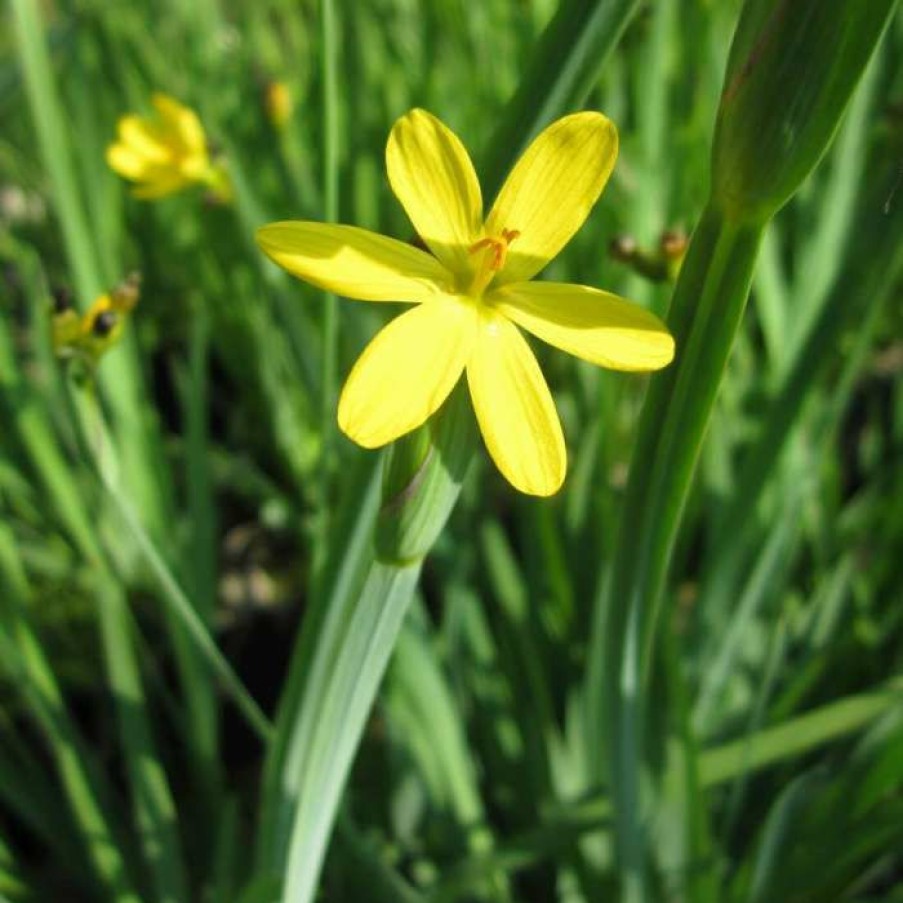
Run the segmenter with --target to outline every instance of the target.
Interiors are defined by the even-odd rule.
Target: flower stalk
[[[290,672],[265,775],[263,817],[257,854],[261,870],[283,886],[282,899],[300,901],[312,899],[346,777],[415,589],[423,561],[443,527],[457,499],[477,438],[464,389],[459,385],[437,417],[395,444],[386,457],[381,486],[374,479],[353,498],[358,527],[350,537],[332,592],[316,602]]]
[[[710,205],[697,228],[674,295],[669,321],[681,349],[669,378],[652,381],[644,408],[623,509],[613,570],[603,609],[597,609],[592,638],[589,678],[590,688],[605,687],[605,697],[590,694],[591,759],[601,771],[598,749],[610,746],[611,789],[624,883],[624,900],[643,901],[647,852],[644,802],[640,790],[646,763],[643,734],[648,711],[646,698],[664,584],[670,555],[717,390],[745,306],[763,227],[738,225]]]
[[[743,313],[761,238],[768,221],[792,196],[826,150],[851,93],[870,58],[894,5],[893,0],[864,4],[856,0],[748,0],[742,12],[728,66],[713,146],[711,195],[681,270],[668,320],[679,350],[675,365],[652,382],[641,418],[610,580],[595,612],[588,679],[590,758],[599,780],[609,779],[614,804],[616,835],[624,901],[646,901],[650,860],[648,787],[655,791],[653,760],[646,747],[646,725],[652,711],[648,696],[669,560],[718,388]],[[607,764],[598,755],[602,748],[610,750]]]
[[[451,509],[458,481],[453,462],[463,469],[469,454],[462,440],[464,425],[476,432],[468,409],[457,430],[448,430],[463,445],[457,453],[441,452],[441,432],[457,418],[464,386],[460,385],[449,396],[439,418],[432,419],[428,443],[422,431],[397,443],[386,469],[384,499],[376,541],[371,536],[380,499],[378,479],[372,478],[351,494],[353,510],[342,530],[344,552],[331,581],[331,591],[315,598],[306,620],[280,706],[274,740],[269,753],[263,788],[263,814],[257,851],[262,873],[270,876],[275,898],[281,886],[284,899],[305,903],[314,897],[324,852],[353,753],[363,731],[368,707],[375,695],[420,573],[420,560],[404,565],[405,556],[425,554]],[[539,129],[539,125],[579,106],[606,58],[599,48],[610,50],[638,5],[635,0],[607,4],[570,0],[561,7],[555,23],[569,28],[566,35],[553,22],[530,67],[532,89],[516,101],[493,145],[487,179],[493,194],[517,153]],[[344,687],[344,701],[360,696],[362,705],[340,710],[325,697],[338,654],[345,659],[359,651],[358,632],[381,649],[379,660],[354,659],[355,680],[351,696]],[[423,504],[417,498],[432,486],[445,482],[447,487],[440,496],[444,503]],[[315,758],[316,733],[327,750]],[[543,50],[547,44],[555,49],[554,61]],[[327,754],[340,745],[344,751],[340,757]],[[413,474],[422,474],[416,486],[410,481]],[[415,518],[411,513],[422,505],[422,514]],[[436,473],[446,464],[447,476]],[[308,787],[300,786],[306,775]]]
[[[469,410],[463,385],[459,385],[438,414],[427,425],[396,442],[388,451],[383,480],[383,501],[377,520],[374,538],[377,558],[385,563],[400,565],[423,559],[439,536],[453,508],[477,444],[475,424]]]

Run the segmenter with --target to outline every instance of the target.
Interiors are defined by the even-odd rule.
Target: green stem
[[[603,771],[596,752],[605,733],[596,718],[606,710],[608,730],[613,734],[609,770],[616,817],[616,832],[625,875],[624,900],[646,900],[646,819],[641,789],[644,752],[645,693],[652,661],[652,646],[663,587],[676,532],[717,390],[745,305],[763,227],[734,223],[710,205],[702,216],[678,282],[669,320],[678,347],[675,363],[651,382],[639,429],[605,604],[596,610],[590,661],[591,751],[598,772]],[[599,687],[605,687],[605,700],[594,696]]]
[[[67,122],[53,78],[53,71],[43,33],[38,4],[32,0],[12,0],[13,19],[25,78],[25,87],[35,123],[35,129],[43,160],[51,179],[57,212],[67,256],[81,301],[84,305],[102,292],[103,284],[91,237],[93,233],[87,219],[78,189],[76,174],[71,155],[67,151],[69,144]]]
[[[344,560],[336,570],[332,592],[317,599],[307,618],[280,707],[276,735],[265,774],[263,815],[258,851],[262,871],[277,878],[284,876],[283,899],[306,903],[314,897],[325,852],[352,760],[416,587],[423,560],[440,533],[457,498],[476,439],[465,386],[459,385],[438,415],[420,432],[396,442],[383,477],[383,501],[373,541],[370,531],[377,514],[378,482],[372,481],[351,499],[357,521],[346,544]]]
[[[335,428],[335,403],[337,375],[338,331],[337,297],[331,293],[324,293],[321,326],[321,447],[316,540],[313,573],[315,583],[321,577],[327,554],[327,542],[329,534],[330,476]],[[326,222],[337,222],[339,212],[338,189],[338,116],[336,22],[335,0],[320,0],[320,53],[323,112],[322,123],[323,183],[323,217]]]
[[[334,0],[321,0],[320,5],[321,69],[323,110],[324,218],[326,222],[336,222],[338,218],[338,172],[339,166],[338,131],[338,115],[336,17]],[[325,296],[322,326],[323,359],[322,364],[322,401],[323,435],[328,436],[333,430],[333,417],[336,374],[337,332],[337,299],[332,293]]]
[[[179,585],[143,527],[130,502],[124,497],[112,478],[100,466],[101,476],[105,488],[128,529],[132,534],[159,586],[162,595],[193,647],[220,681],[224,691],[229,695],[248,724],[261,741],[265,743],[269,741],[272,729],[269,721],[216,644],[194,606]]]
[[[299,762],[298,806],[292,828],[283,899],[301,902],[313,899],[318,885],[320,869],[347,774],[383,674],[386,668],[419,577],[422,561],[400,566],[373,561],[370,566],[362,589],[334,654],[334,665],[324,695],[319,701],[317,723],[341,722],[341,730],[324,731],[312,730],[303,762]]]
[[[345,509],[340,515],[337,526],[344,527],[343,555],[329,578],[329,592],[316,597],[305,618],[281,697],[273,741],[269,747],[262,782],[260,826],[257,841],[257,854],[261,869],[279,880],[284,870],[292,822],[298,797],[297,785],[304,773],[293,763],[302,755],[297,751],[308,744],[315,720],[315,709],[328,684],[327,670],[331,656],[322,654],[321,650],[334,645],[333,635],[340,630],[373,557],[371,535],[379,500],[380,470],[377,466],[361,485],[351,485]]]

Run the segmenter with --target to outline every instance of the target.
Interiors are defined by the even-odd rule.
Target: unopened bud
[[[712,163],[714,200],[725,214],[735,221],[764,222],[785,204],[824,153],[849,99],[893,10],[895,0],[746,0],[731,49],[716,126]]]

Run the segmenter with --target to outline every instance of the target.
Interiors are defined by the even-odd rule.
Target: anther
[[[501,233],[501,237],[484,237],[469,247],[469,253],[474,254],[484,249],[489,252],[482,258],[469,289],[470,295],[480,296],[492,280],[495,273],[501,270],[505,263],[510,242],[520,235],[520,231],[504,229]]]
[[[473,254],[485,248],[491,248],[491,256],[489,260],[489,268],[493,271],[499,271],[503,266],[507,255],[508,247],[512,241],[521,234],[518,230],[502,229],[501,238],[491,237],[485,237],[469,247],[469,253]]]
[[[483,248],[494,244],[496,240],[486,237],[471,245],[468,249],[469,253],[472,254]]]

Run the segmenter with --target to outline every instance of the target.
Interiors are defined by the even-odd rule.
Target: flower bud
[[[845,107],[894,8],[894,0],[746,0],[733,42],[716,125],[712,164],[714,201],[730,219],[762,223],[786,203],[821,157],[830,142]]]

